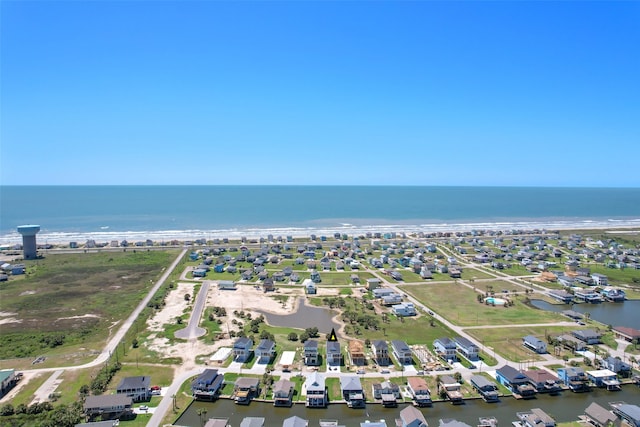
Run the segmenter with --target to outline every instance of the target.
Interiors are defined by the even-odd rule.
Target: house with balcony
[[[252,353],[253,341],[246,337],[241,337],[236,339],[234,343],[233,348],[234,362],[240,362],[244,363],[251,357]]]
[[[586,420],[591,424],[596,427],[607,427],[615,424],[617,417],[610,411],[601,406],[595,402],[593,402],[585,409],[584,413]]]
[[[371,344],[374,359],[379,366],[387,366],[390,364],[389,353],[388,345],[386,341],[382,340],[374,340]]]
[[[274,406],[284,406],[288,407],[292,406],[292,400],[295,388],[295,384],[293,382],[286,379],[280,379],[273,384],[272,390],[273,392]]]
[[[192,381],[191,386],[192,395],[197,400],[204,400],[211,401],[216,399],[220,390],[223,386],[224,378],[222,374],[219,374],[217,369],[206,369],[197,377]]]
[[[549,415],[541,409],[537,408],[533,408],[529,411],[516,413],[516,416],[520,419],[522,427],[555,427],[556,423],[554,419]]]
[[[124,418],[134,413],[132,408],[133,402],[132,398],[123,394],[117,395],[108,395],[86,396],[83,406],[83,411],[89,420],[99,417],[104,420]]]
[[[596,370],[586,371],[587,376],[591,382],[597,387],[601,388],[605,388],[609,391],[615,391],[620,390],[620,383],[616,373],[608,369],[600,369]]]
[[[342,364],[342,360],[341,347],[339,341],[327,341],[326,346],[326,361],[328,366],[339,366]]]
[[[571,391],[576,392],[582,392],[589,391],[589,379],[583,369],[579,367],[567,367],[565,368],[558,368],[556,371],[558,375],[559,380],[563,382]]]
[[[380,383],[376,383],[372,384],[372,391],[374,399],[380,400],[383,406],[388,407],[397,407],[397,399],[401,398],[400,388],[398,385],[389,381],[384,381]]]
[[[392,351],[394,356],[400,365],[412,365],[413,361],[412,352],[410,348],[405,341],[395,340],[391,341]]]
[[[257,363],[262,364],[268,364],[275,355],[275,342],[268,339],[261,339],[258,345],[255,350],[255,354],[257,359]]]
[[[312,372],[307,378],[303,386],[306,391],[306,406],[309,407],[324,408],[327,404],[327,393],[324,375],[317,372]]]
[[[319,344],[317,340],[312,339],[308,339],[304,344],[303,350],[304,352],[304,364],[307,366],[318,366],[321,364],[319,352]]]
[[[359,377],[355,375],[350,375],[346,376],[340,376],[340,386],[343,399],[346,401],[348,406],[352,408],[357,408],[364,407],[365,401],[363,389]]]
[[[497,402],[499,398],[498,388],[496,384],[489,380],[485,377],[481,375],[473,375],[470,380],[470,382],[474,389],[478,391],[482,397],[486,402]]]
[[[463,356],[470,361],[475,361],[479,360],[479,347],[468,339],[464,337],[459,336],[454,338],[455,343],[457,352]]]
[[[116,394],[123,395],[131,397],[134,402],[145,401],[149,401],[151,396],[150,387],[150,376],[134,376],[132,377],[126,377],[121,380],[116,389]]]
[[[250,403],[251,399],[258,396],[260,391],[259,386],[259,378],[242,377],[238,377],[235,382],[234,389],[232,397],[236,404],[242,404],[247,405]]]
[[[426,382],[423,378],[417,377],[409,377],[407,380],[408,387],[407,387],[414,401],[415,405],[420,407],[431,406],[432,402],[430,390]]]
[[[401,427],[428,427],[428,424],[424,416],[420,410],[413,406],[408,406],[400,411],[399,415],[399,419],[396,420],[396,426]]]
[[[630,376],[632,370],[631,365],[623,361],[619,358],[614,357],[610,356],[602,360],[601,365],[602,369],[608,369],[613,372],[621,376],[622,377],[626,377]]]
[[[572,330],[570,334],[589,345],[596,344],[601,344],[601,334],[593,329],[586,329],[582,330]]]
[[[448,337],[442,337],[435,340],[434,339],[433,346],[435,354],[444,360],[449,362],[453,362],[457,361],[457,354],[456,356],[457,348],[456,343]]]
[[[558,377],[544,369],[538,369],[534,370],[526,370],[522,372],[529,378],[529,383],[535,388],[537,393],[545,393],[556,394],[560,392],[561,388],[557,381],[559,381]]]
[[[522,398],[526,399],[535,397],[536,391],[534,387],[529,382],[529,378],[521,372],[514,368],[508,365],[506,365],[496,370],[496,380],[510,390],[516,398]]]
[[[443,376],[439,377],[438,384],[438,389],[439,393],[444,393],[450,401],[454,404],[463,404],[463,396],[461,390],[461,384],[455,380],[452,376],[448,375]]]

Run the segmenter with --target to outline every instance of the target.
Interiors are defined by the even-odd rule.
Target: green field
[[[45,355],[53,357],[68,353],[83,353],[88,348],[101,348],[108,335],[109,329],[129,315],[174,258],[178,251],[139,251],[74,254],[49,254],[44,258],[26,262],[27,274],[19,280],[11,280],[0,286],[0,311],[12,313],[12,317],[21,321],[3,324],[0,338],[0,359],[31,357]]]
[[[417,299],[453,323],[462,326],[491,325],[513,325],[531,323],[542,323],[563,321],[567,320],[558,314],[529,307],[522,302],[519,297],[513,298],[514,305],[509,307],[486,305],[478,302],[477,297],[478,293],[466,286],[454,283],[448,284],[434,283],[422,286],[398,286],[404,291],[411,294]],[[497,286],[502,286],[498,283],[493,287]]]

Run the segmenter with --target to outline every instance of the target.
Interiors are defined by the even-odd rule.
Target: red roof
[[[634,329],[629,327],[625,327],[619,326],[621,327],[614,327],[613,330],[620,333],[625,335],[631,337],[631,339],[640,339],[640,330]]]

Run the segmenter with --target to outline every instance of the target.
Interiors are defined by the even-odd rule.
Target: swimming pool
[[[494,297],[488,297],[484,299],[487,304],[498,305],[505,305],[507,301],[503,299]]]

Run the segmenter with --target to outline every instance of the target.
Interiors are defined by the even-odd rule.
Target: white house
[[[406,302],[398,304],[392,306],[392,312],[397,316],[412,316],[416,315],[415,307],[414,307],[413,303],[407,302]]]

